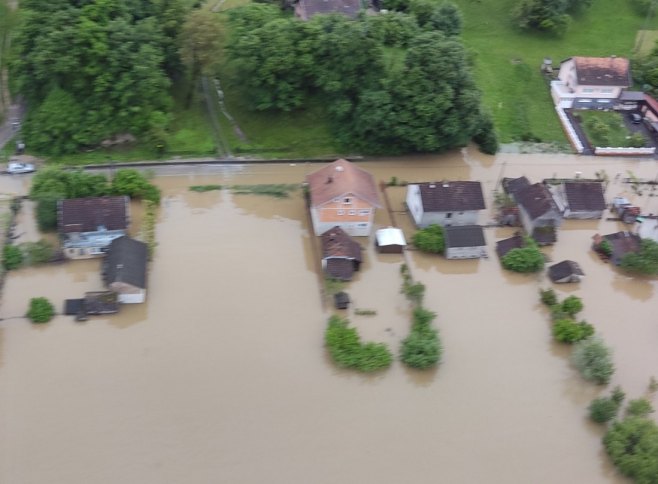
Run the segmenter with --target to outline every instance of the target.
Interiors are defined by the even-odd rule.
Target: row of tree
[[[279,8],[265,4],[252,4],[230,11],[230,33],[228,52],[238,78],[245,89],[254,109],[288,111],[305,106],[311,98],[320,96],[327,108],[337,140],[349,148],[372,153],[439,151],[466,144],[474,138],[485,152],[496,152],[497,142],[491,119],[480,107],[480,93],[475,85],[466,51],[458,35],[461,29],[461,19],[454,7],[418,1],[415,8],[404,6],[410,13],[400,11],[352,20],[340,15],[317,16],[306,22],[283,16]]]
[[[22,131],[33,149],[52,154],[71,153],[82,147],[92,146],[119,133],[129,133],[151,142],[154,147],[164,147],[172,102],[169,94],[170,76],[181,74],[182,68],[179,58],[178,35],[185,16],[185,8],[181,0],[106,0],[102,2],[87,0],[23,0],[21,4],[20,24],[13,45],[15,51],[11,69],[15,89],[27,100],[30,110]]]

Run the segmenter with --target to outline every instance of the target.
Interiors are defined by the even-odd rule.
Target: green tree
[[[653,407],[649,401],[644,398],[640,398],[629,401],[627,406],[626,411],[627,416],[636,417],[647,417],[655,411]]]
[[[658,484],[658,427],[654,421],[640,417],[629,417],[619,422],[614,422],[604,437],[603,442],[607,452],[621,473],[633,479],[637,484]]]
[[[625,270],[632,273],[644,275],[653,275],[658,274],[658,243],[650,239],[642,239],[640,250],[635,253],[628,253],[622,258],[620,266]]]
[[[22,265],[23,261],[23,256],[22,252],[19,247],[9,244],[5,244],[3,248],[3,265],[6,270],[12,270],[16,269]]]
[[[438,8],[434,8],[429,19],[428,25],[434,29],[442,32],[447,36],[458,36],[461,34],[463,23],[462,15],[458,8],[452,3],[444,2]]]
[[[600,397],[593,400],[588,407],[590,419],[598,423],[605,423],[615,418],[619,410],[619,405],[610,397]]]
[[[523,273],[531,273],[541,271],[543,268],[545,263],[545,259],[541,251],[533,244],[524,247],[510,250],[501,260],[503,267],[508,270]]]
[[[590,337],[577,343],[572,354],[572,360],[575,366],[586,380],[591,380],[598,384],[607,384],[610,380],[614,372],[614,365],[610,348],[605,345],[601,339],[594,336]]]
[[[415,247],[424,252],[441,254],[445,251],[444,229],[439,225],[433,224],[418,231],[413,235],[412,240]]]
[[[586,339],[594,334],[594,328],[589,324],[584,321],[579,323],[571,319],[560,319],[555,321],[552,328],[552,332],[555,339],[560,342],[567,343],[574,343]]]
[[[334,362],[341,367],[354,369],[364,372],[371,372],[387,368],[392,362],[392,355],[384,343],[368,343],[362,344],[355,328],[350,328],[346,319],[334,315],[329,319],[325,334],[325,343]]]
[[[558,299],[556,294],[554,290],[550,288],[546,290],[540,290],[540,299],[543,304],[550,307],[558,303]]]
[[[46,298],[42,297],[30,298],[29,308],[26,317],[30,319],[34,323],[45,323],[51,320],[55,313],[53,304]]]
[[[413,322],[411,332],[402,342],[400,352],[400,357],[403,363],[413,368],[424,369],[434,366],[440,361],[442,353],[441,343],[436,329],[430,326],[437,314],[421,307],[415,307],[413,314]]]
[[[568,7],[568,2],[565,0],[521,0],[512,13],[512,18],[519,27],[523,29],[530,29],[547,32],[558,35],[564,34],[568,28],[571,18],[566,12]]]
[[[215,13],[206,9],[194,9],[186,18],[180,33],[180,58],[190,74],[193,81],[197,80],[200,75],[211,75],[215,69],[219,56],[223,34],[219,18]]]
[[[581,299],[575,295],[571,295],[564,299],[562,303],[562,308],[565,313],[572,317],[581,311],[584,307]]]
[[[160,189],[149,181],[144,174],[134,169],[122,169],[118,170],[111,183],[111,192],[116,195],[125,195],[131,198],[147,200],[154,202],[155,204],[159,204],[161,194]]]

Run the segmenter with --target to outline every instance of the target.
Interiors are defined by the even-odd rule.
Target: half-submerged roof
[[[298,9],[300,12],[300,18],[307,20],[315,15],[322,14],[340,13],[351,18],[356,18],[361,10],[361,0],[298,0]]]
[[[392,227],[386,227],[388,228],[383,228],[376,231],[376,237],[377,245],[381,247],[384,246],[395,245],[406,246],[406,241],[402,230],[398,228]]]
[[[573,57],[575,65],[578,82],[581,85],[613,86],[630,87],[632,83],[629,64],[629,60],[622,57],[610,56],[608,57]]]
[[[346,160],[340,159],[306,176],[311,199],[312,206],[318,206],[347,194],[352,194],[366,201],[375,207],[381,207],[377,187],[373,176],[369,173]]]
[[[478,225],[467,225],[465,226],[449,226],[444,228],[445,244],[446,248],[473,247],[480,247],[486,245],[484,234],[482,227]]]
[[[496,242],[496,251],[499,257],[502,258],[510,251],[517,248],[524,248],[525,244],[524,238],[520,235],[515,235],[515,236],[505,239]]]
[[[123,235],[110,243],[104,263],[103,279],[107,285],[117,282],[125,283],[142,289],[146,288],[147,271],[148,251],[146,244]]]
[[[535,183],[524,188],[517,192],[514,196],[518,204],[524,208],[532,220],[534,220],[552,210],[559,211],[550,191],[544,184],[539,183]]]
[[[570,260],[565,260],[549,267],[548,272],[549,277],[553,282],[558,281],[567,277],[574,276],[584,276],[584,273],[578,263]]]
[[[506,193],[513,196],[514,195],[521,190],[531,185],[527,177],[522,176],[517,178],[503,178],[503,187]]]
[[[641,238],[636,234],[625,231],[621,231],[603,236],[610,244],[612,247],[612,257],[613,263],[618,264],[620,263],[622,258],[629,253],[638,252],[641,248]],[[597,233],[594,237],[596,242],[599,237]]]
[[[128,225],[129,198],[125,196],[108,196],[104,197],[92,197],[60,200],[59,209],[59,229],[61,233],[86,232],[94,232],[100,229],[111,230],[125,230]]]
[[[478,181],[443,181],[432,183],[422,183],[418,185],[420,192],[423,207],[425,212],[443,212],[464,211],[481,210],[485,208],[484,198],[481,183]]]
[[[352,239],[344,230],[337,226],[321,234],[321,242],[323,254],[323,258],[345,258],[361,262],[361,254],[362,248],[360,244]]]
[[[565,197],[571,211],[595,211],[606,209],[606,204],[602,182],[588,182],[572,181],[564,183]]]

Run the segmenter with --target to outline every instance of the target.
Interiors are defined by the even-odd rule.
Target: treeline
[[[227,49],[230,60],[254,110],[290,111],[305,106],[311,98],[321,98],[327,108],[334,135],[344,147],[369,153],[434,152],[446,150],[475,140],[485,152],[494,153],[498,146],[491,118],[481,107],[481,95],[474,82],[467,53],[460,39],[461,18],[456,8],[449,4],[439,5],[425,1],[408,2],[400,0],[391,6],[397,11],[350,20],[340,15],[316,16],[306,23],[284,15],[279,7],[266,4],[252,4],[229,11],[230,33]]]
[[[29,112],[23,127],[24,136],[32,149],[50,154],[70,153],[85,147],[96,146],[102,141],[118,134],[129,133],[159,150],[164,150],[172,102],[169,94],[170,78],[182,72],[178,51],[178,34],[184,20],[186,9],[180,0],[106,0],[101,2],[89,0],[22,0],[20,8],[20,24],[13,42],[14,53],[11,78],[15,88],[28,102]]]

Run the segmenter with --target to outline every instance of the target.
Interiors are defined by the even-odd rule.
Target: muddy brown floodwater
[[[284,165],[159,168],[157,182],[165,191],[157,225],[157,251],[150,269],[147,304],[123,307],[120,314],[77,324],[63,315],[40,327],[20,319],[31,296],[47,296],[60,306],[63,299],[102,287],[97,259],[11,272],[3,291],[0,328],[0,482],[10,484],[74,484],[357,483],[622,483],[601,447],[602,429],[587,422],[586,405],[605,390],[583,381],[568,362],[568,349],[552,342],[548,317],[538,303],[538,288],[549,286],[545,275],[522,276],[502,272],[494,252],[495,241],[512,234],[510,229],[486,228],[490,259],[454,262],[409,252],[414,277],[427,286],[427,306],[435,311],[445,350],[442,366],[425,374],[407,370],[396,361],[387,372],[367,377],[335,369],[323,350],[323,330],[328,313],[322,309],[314,256],[301,194],[283,200],[224,192],[192,193],[187,188],[194,184],[295,183],[318,165]],[[620,230],[615,222],[567,222],[549,255],[556,261],[569,257],[579,262],[588,276],[579,286],[556,287],[560,295],[577,294],[585,300],[584,316],[613,348],[617,370],[613,383],[622,385],[631,398],[644,394],[650,375],[658,375],[658,322],[655,316],[656,279],[631,279],[596,258],[588,251],[592,234]],[[655,178],[656,161],[581,158],[563,155],[500,155],[497,159],[466,150],[441,156],[409,158],[362,163],[379,180],[482,180],[490,207],[493,189],[501,176],[566,177],[579,170],[585,178],[604,168],[612,180],[606,195],[633,194],[615,176],[631,170],[639,177]],[[367,257],[362,270],[348,288],[358,308],[377,310],[377,316],[350,316],[365,339],[387,342],[395,350],[409,329],[409,306],[399,292],[401,256],[375,254],[371,241],[363,239]],[[28,189],[26,181],[0,179],[0,192],[21,193]],[[658,213],[658,200],[647,192],[636,200],[647,211]],[[402,210],[403,188],[389,190],[395,210]],[[410,234],[412,228],[405,213],[395,213],[397,223]],[[28,235],[36,237],[25,216],[18,221]],[[383,227],[391,222],[382,210],[375,221]],[[493,218],[489,209],[480,217],[483,223]]]

